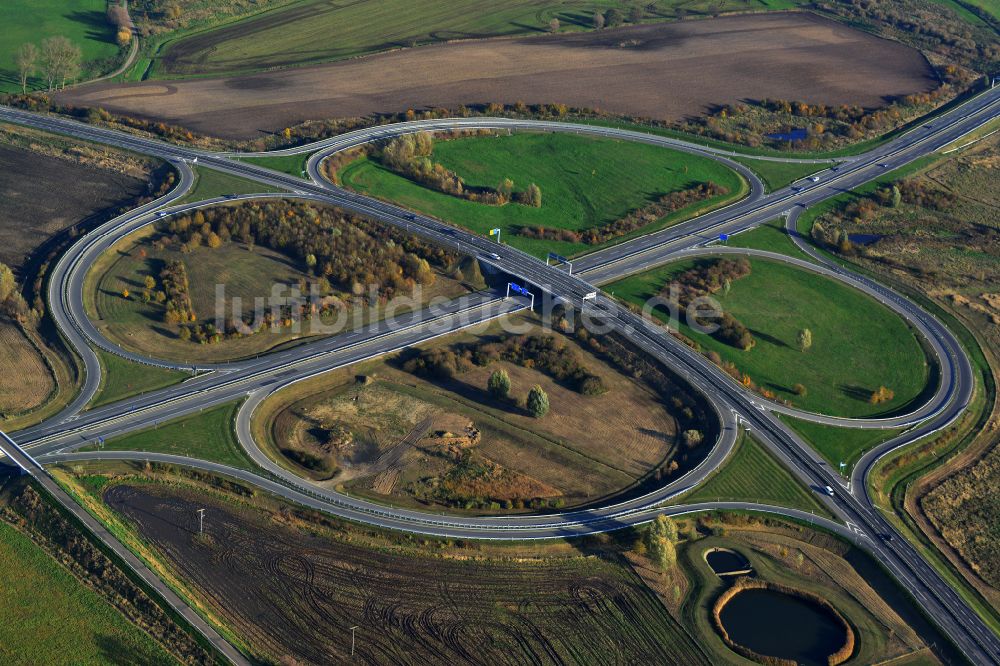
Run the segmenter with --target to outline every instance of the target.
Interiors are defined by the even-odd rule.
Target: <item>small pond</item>
[[[705,557],[706,561],[715,573],[720,576],[736,572],[744,572],[750,569],[750,562],[740,554],[731,550],[719,548],[715,548],[705,552]]]
[[[856,245],[868,246],[878,242],[883,236],[880,234],[849,234],[849,240]]]
[[[805,140],[808,136],[807,130],[803,128],[792,128],[787,131],[778,133],[767,134],[766,138],[779,141],[789,141],[791,142]]]
[[[762,655],[794,660],[800,664],[826,666],[828,656],[840,649],[846,638],[844,628],[829,612],[806,600],[770,589],[749,589],[738,593],[722,608],[719,619],[732,641]]]

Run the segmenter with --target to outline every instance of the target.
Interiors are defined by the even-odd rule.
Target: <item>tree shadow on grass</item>
[[[764,332],[757,329],[750,328],[749,330],[754,337],[780,348],[789,348],[790,346],[779,338]]]
[[[114,35],[112,27],[103,12],[97,11],[73,11],[66,14],[65,18],[75,23],[82,25],[86,28],[86,38],[97,41],[111,43]]]
[[[843,394],[849,397],[860,401],[867,402],[870,400],[872,394],[871,390],[861,386],[853,385],[849,385],[841,384],[838,388]]]

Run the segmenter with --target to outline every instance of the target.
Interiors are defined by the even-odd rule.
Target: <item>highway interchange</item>
[[[54,267],[49,284],[50,309],[64,335],[84,361],[87,373],[81,392],[63,412],[42,424],[17,433],[17,442],[43,461],[102,458],[165,460],[170,456],[140,453],[68,453],[74,448],[214,405],[246,397],[237,419],[239,441],[264,471],[254,474],[204,461],[172,460],[234,476],[296,501],[354,520],[433,535],[509,539],[548,538],[576,535],[643,523],[659,512],[680,513],[711,508],[738,508],[771,511],[810,521],[852,539],[884,564],[973,663],[1000,663],[1000,640],[904,538],[882,539],[895,531],[868,498],[866,476],[880,456],[952,423],[968,406],[974,387],[974,373],[958,341],[936,318],[893,291],[831,262],[797,239],[816,262],[805,266],[865,291],[905,317],[925,337],[941,378],[933,396],[910,412],[883,419],[844,419],[800,412],[749,393],[696,352],[601,292],[592,300],[583,300],[601,284],[678,258],[706,251],[738,252],[737,248],[705,248],[723,232],[732,235],[785,215],[791,227],[801,210],[945,146],[1000,114],[1000,90],[989,90],[864,154],[845,159],[819,174],[819,183],[767,193],[752,171],[726,157],[728,152],[650,134],[597,126],[508,119],[474,118],[411,122],[365,129],[274,154],[310,153],[306,180],[233,159],[234,155],[204,152],[63,119],[0,107],[0,119],[161,157],[174,163],[181,178],[168,195],[102,225],[76,242]],[[256,359],[196,369],[206,372],[173,387],[92,410],[83,410],[99,386],[100,366],[91,344],[140,362],[172,366],[126,352],[101,336],[83,308],[84,277],[93,260],[118,239],[158,219],[158,211],[179,211],[220,201],[170,207],[193,186],[192,160],[199,164],[290,191],[293,195],[333,204],[410,230],[480,258],[552,298],[582,309],[670,368],[704,396],[719,417],[719,437],[708,457],[694,471],[649,494],[610,506],[543,516],[463,518],[389,508],[317,488],[282,469],[258,450],[248,429],[254,408],[274,392],[303,378],[422,342],[429,338],[526,308],[526,302],[485,293],[409,315],[407,325],[391,331],[383,322]],[[574,260],[573,275],[521,252],[395,206],[333,186],[320,175],[320,164],[331,153],[409,131],[478,128],[573,132],[656,144],[719,159],[745,176],[750,185],[748,197],[725,208]],[[739,426],[749,429],[810,488],[837,487],[834,497],[824,499],[839,523],[782,508],[739,503],[664,507],[662,503],[696,485],[721,464],[735,442]],[[868,452],[854,470],[849,492],[840,476],[776,417],[780,413],[845,427],[908,427],[908,431]]]

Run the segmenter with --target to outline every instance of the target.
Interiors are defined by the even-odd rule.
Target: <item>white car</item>
[[[811,182],[815,183],[820,181],[820,177],[818,176],[813,176],[809,177],[809,179]]]
[[[824,487],[824,492],[829,496],[833,497],[835,494],[833,488],[828,485]]]

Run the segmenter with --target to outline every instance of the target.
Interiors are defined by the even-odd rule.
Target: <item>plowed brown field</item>
[[[148,486],[114,486],[104,494],[109,506],[128,517],[142,538],[160,553],[171,573],[184,580],[211,612],[251,646],[256,655],[274,662],[290,657],[298,663],[420,664],[435,663],[460,664],[708,664],[709,659],[695,641],[675,622],[654,595],[628,568],[600,558],[554,558],[524,563],[513,559],[451,559],[366,547],[338,535],[279,523],[264,513],[175,488]],[[199,537],[197,509],[207,507],[204,537]],[[350,657],[352,626],[357,626],[355,655]]]
[[[638,26],[594,32],[526,38],[460,42],[393,52],[315,67],[268,72],[246,76],[126,85],[98,84],[61,92],[58,101],[98,107],[177,124],[208,134],[229,138],[245,138],[310,119],[357,116],[415,108],[493,102],[559,103],[645,117],[675,119],[702,113],[708,106],[764,97],[798,99],[814,103],[880,105],[885,97],[927,90],[936,86],[930,68],[920,52],[806,13],[782,13]]]

